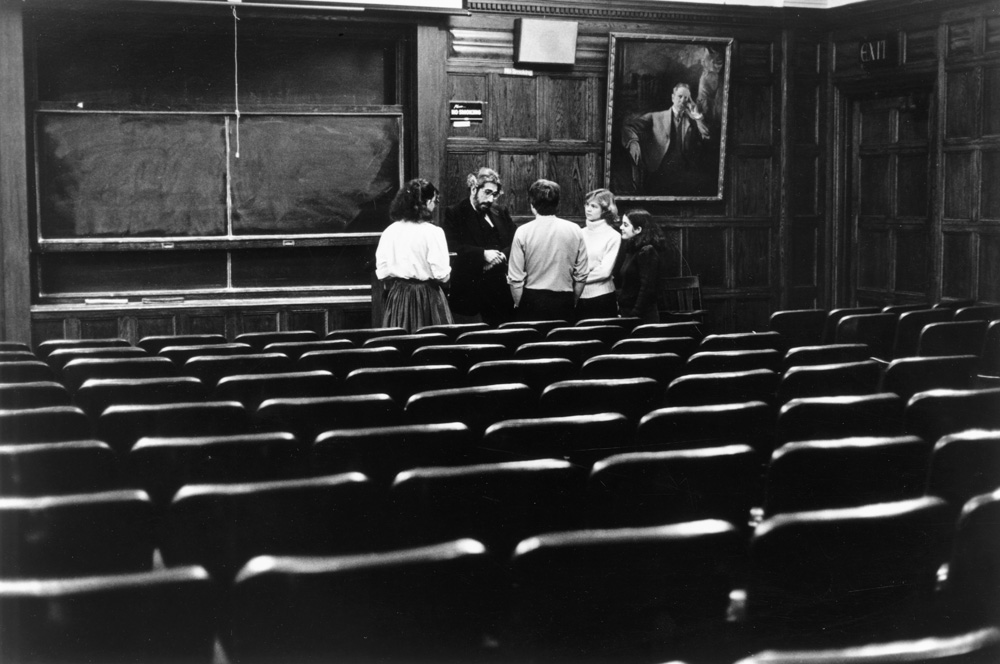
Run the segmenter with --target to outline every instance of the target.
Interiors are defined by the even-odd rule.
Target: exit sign
[[[861,39],[859,46],[859,60],[862,67],[866,69],[893,67],[898,66],[898,41],[896,35],[890,34],[881,36]]]

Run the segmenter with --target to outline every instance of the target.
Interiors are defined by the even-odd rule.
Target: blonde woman
[[[597,189],[587,194],[585,201],[585,211],[586,225],[583,230],[588,256],[589,272],[585,286],[576,308],[576,320],[592,318],[606,318],[619,316],[614,283],[612,277],[621,242],[621,235],[617,229],[618,213],[613,194],[608,189]]]

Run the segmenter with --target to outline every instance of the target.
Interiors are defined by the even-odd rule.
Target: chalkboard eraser
[[[83,303],[90,305],[119,305],[128,304],[129,300],[126,298],[86,298]]]
[[[174,297],[154,297],[142,298],[141,302],[144,304],[157,304],[170,303],[183,302],[185,297],[179,296]]]

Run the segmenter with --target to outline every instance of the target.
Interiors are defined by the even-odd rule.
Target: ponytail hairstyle
[[[655,251],[660,252],[667,250],[670,243],[664,235],[659,225],[654,222],[650,213],[646,209],[636,208],[623,213],[623,217],[628,217],[630,224],[635,228],[640,229],[639,233],[627,241],[627,252],[639,252],[647,246],[652,246]]]
[[[602,211],[602,218],[613,228],[618,230],[620,226],[620,222],[614,196],[612,192],[605,188],[601,188],[592,191],[585,195],[585,203],[596,202],[600,207]]]
[[[433,213],[427,208],[427,203],[433,199],[438,193],[437,188],[427,180],[422,178],[418,178],[408,181],[403,188],[398,191],[390,206],[389,216],[392,221],[400,221],[423,222],[431,219]]]

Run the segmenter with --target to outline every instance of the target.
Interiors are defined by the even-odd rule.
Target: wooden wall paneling
[[[948,70],[946,88],[946,109],[945,113],[946,121],[946,138],[968,138],[976,135],[977,101],[977,77],[975,69]]]
[[[905,32],[904,37],[902,61],[907,64],[927,62],[933,62],[937,56],[937,28],[922,28]]]
[[[418,24],[416,28],[416,45],[414,93],[416,100],[416,174],[436,182],[440,179],[445,158],[445,138],[448,134],[447,101],[441,91],[445,89],[447,80],[446,63],[448,48],[448,34],[443,26]]]
[[[0,339],[25,342],[30,342],[32,333],[30,312],[31,292],[29,258],[28,190],[24,52],[23,43],[23,3],[0,1],[0,116],[0,236]]]
[[[713,227],[687,227],[684,232],[684,241],[683,254],[687,262],[691,274],[699,275],[702,288],[729,289],[732,282],[727,276],[729,261],[729,240],[725,228]]]
[[[179,334],[177,328],[177,316],[170,314],[160,314],[149,316],[135,316],[135,327],[137,340],[147,336],[174,335]]]
[[[985,20],[984,39],[984,46],[986,53],[994,53],[1000,51],[1000,16],[987,16]]]
[[[222,313],[193,313],[180,318],[185,323],[181,327],[181,334],[221,334],[231,341],[236,335],[235,327],[230,327],[227,323],[227,316]]]
[[[528,139],[539,140],[539,128],[537,107],[538,103],[537,89],[539,80],[534,77],[499,75],[493,75],[492,85],[496,87],[490,105],[493,112],[492,122],[496,128],[496,139]]]
[[[767,288],[771,286],[771,263],[772,249],[771,244],[772,232],[770,227],[753,227],[749,228],[735,227],[733,231],[733,254],[732,258],[734,275],[733,287],[737,289],[754,288]]]
[[[983,233],[979,235],[979,241],[978,286],[976,296],[977,300],[992,302],[1000,302],[1000,234],[995,233]]]
[[[502,203],[512,215],[532,217],[527,196],[527,188],[540,177],[538,153],[504,153],[500,154],[498,159],[499,165],[498,170],[504,183],[504,191]],[[573,202],[568,200],[563,192],[561,199],[560,214],[567,215],[566,209],[573,209]]]
[[[58,318],[46,318],[30,317],[32,334],[31,341],[32,347],[36,346],[42,341],[50,339],[57,339],[72,338],[67,335],[65,320]]]
[[[972,286],[971,271],[974,264],[973,257],[973,238],[971,232],[944,232],[943,238],[942,293],[942,297],[964,299],[972,297]]]
[[[948,56],[951,57],[971,54],[976,51],[976,22],[973,20],[965,21],[953,23],[948,26]]]
[[[791,255],[789,272],[790,276],[789,282],[791,288],[814,287],[817,281],[818,248],[819,230],[816,225],[810,222],[796,222],[791,225],[790,234]]]
[[[994,136],[1000,136],[1000,65],[983,66],[983,99],[982,103],[983,113],[983,128],[982,133],[983,137]]]
[[[311,330],[322,336],[327,332],[328,326],[328,315],[326,309],[300,309],[296,308],[287,312],[287,323],[283,329],[290,330]]]
[[[930,195],[931,191],[928,176],[928,155],[926,151],[899,154],[896,161],[897,174],[896,201],[896,214],[900,217],[917,217],[925,221],[929,215]]]
[[[279,331],[279,311],[254,311],[252,312],[246,312],[239,316],[238,325],[239,333],[268,332],[272,332]]]
[[[127,338],[128,330],[125,325],[119,325],[119,318],[116,316],[108,316],[106,317],[82,317],[79,319],[80,333],[80,338],[84,339],[107,338]]]
[[[751,331],[764,331],[768,329],[768,320],[773,309],[769,297],[756,297],[745,295],[732,300],[731,311],[731,327],[738,330]]]
[[[542,110],[542,120],[540,132],[542,140],[560,140],[586,142],[591,139],[589,128],[594,106],[595,86],[591,85],[592,78],[549,76],[540,79],[540,101],[539,106]]]
[[[773,186],[772,157],[734,157],[733,172],[733,179],[734,215],[742,217],[769,217],[772,212],[772,192]]]
[[[487,81],[489,77],[485,74],[466,74],[452,73],[447,76],[448,101],[480,101],[488,103]],[[482,123],[472,123],[469,127],[459,128],[449,125],[449,138],[459,138],[484,139],[491,134],[491,113],[486,109]]]
[[[730,103],[735,117],[735,138],[739,145],[773,145],[772,128],[774,124],[774,88],[766,81],[743,81],[731,87]]]
[[[884,228],[867,228],[862,226],[857,229],[857,237],[858,251],[857,282],[858,290],[875,290],[886,291],[891,289],[889,268],[890,264],[889,234]]]
[[[566,217],[584,217],[585,194],[598,188],[597,168],[599,159],[596,154],[567,153],[551,152],[549,156],[546,177],[558,183],[561,188],[561,214]]]
[[[944,217],[948,219],[971,219],[973,212],[972,198],[974,180],[973,165],[974,153],[967,150],[944,152]]]
[[[914,293],[926,296],[931,287],[931,277],[930,260],[931,244],[929,234],[923,226],[901,226],[894,232],[895,246],[895,257],[893,262],[895,266],[894,291]]]
[[[980,185],[980,219],[987,220],[1000,221],[1000,150],[983,150],[981,154]]]

